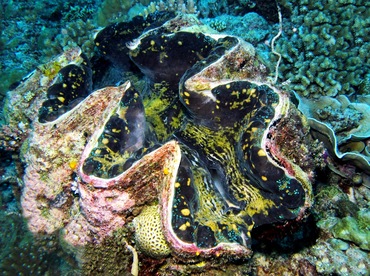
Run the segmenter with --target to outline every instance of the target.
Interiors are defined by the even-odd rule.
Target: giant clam
[[[301,218],[312,203],[312,188],[314,157],[306,120],[290,101],[288,94],[269,85],[266,80],[267,69],[258,59],[253,46],[236,37],[211,33],[193,16],[179,16],[171,20],[149,25],[150,19],[135,29],[130,29],[129,23],[118,23],[104,29],[95,37],[99,55],[89,62],[72,63],[60,71],[59,77],[50,87],[39,111],[25,156],[27,166],[22,203],[32,231],[52,233],[62,229],[62,237],[71,245],[82,245],[94,241],[100,241],[117,229],[126,225],[129,217],[136,216],[144,205],[157,206],[161,220],[161,229],[172,253],[183,258],[203,256],[249,256],[251,252],[251,232],[254,227]],[[95,89],[121,78],[120,70],[127,72],[132,71],[131,80],[117,87],[107,87],[91,92],[91,83]],[[138,90],[133,75],[142,77],[147,84],[142,92]],[[70,160],[78,162],[71,165]]]

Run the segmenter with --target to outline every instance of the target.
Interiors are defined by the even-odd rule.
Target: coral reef
[[[202,16],[205,17],[212,17],[219,16],[222,14],[228,14],[229,12],[229,7],[228,2],[224,0],[218,1],[213,0],[209,1],[205,0],[200,0],[199,3],[199,10]]]
[[[35,65],[65,49],[64,54],[41,66],[11,87],[7,95],[0,134],[1,149],[12,155],[16,163],[2,171],[1,201],[6,214],[2,228],[24,229],[16,202],[21,190],[23,211],[35,239],[28,234],[21,240],[17,231],[1,240],[2,248],[6,248],[0,266],[6,275],[21,273],[25,268],[34,273],[50,273],[55,266],[61,268],[61,274],[149,274],[197,274],[206,272],[211,275],[292,273],[310,275],[324,274],[367,275],[370,268],[368,232],[370,191],[368,133],[369,75],[368,4],[363,1],[279,1],[284,20],[282,37],[276,39],[275,48],[284,57],[279,69],[279,90],[267,84],[268,68],[274,69],[275,63],[268,57],[277,17],[275,4],[259,1],[179,1],[135,2],[116,0],[92,1],[55,3],[46,5],[42,0],[32,7],[27,1],[9,2],[0,6],[2,35],[0,42],[3,91]],[[262,239],[301,244],[300,251],[289,255],[279,255],[278,243],[267,243]],[[218,35],[190,15],[165,22],[172,16],[157,11],[199,14],[205,17],[202,21],[225,35]],[[298,111],[281,88],[295,91],[300,99]],[[316,166],[322,169],[327,164],[329,169],[318,176],[320,182],[312,189]],[[318,233],[318,237],[304,236],[307,227]],[[317,221],[318,230],[306,221],[313,216]],[[269,244],[276,250],[271,255],[263,253]],[[112,22],[118,22],[98,32],[97,26],[105,26]],[[25,172],[16,156],[20,151]],[[254,44],[255,48],[229,33]],[[324,144],[312,139],[311,133]],[[307,217],[308,207],[313,215]],[[23,176],[21,181],[14,171]]]
[[[253,275],[307,275],[314,276],[318,275],[315,266],[310,262],[297,256],[293,256],[292,258],[288,258],[283,256],[278,256],[274,255],[270,256],[266,256],[262,254],[256,253],[252,260],[254,268]]]
[[[196,4],[197,1],[191,0],[183,1],[185,0],[170,0],[166,1],[160,0],[159,1],[151,2],[144,10],[141,15],[145,17],[152,13],[160,12],[164,12],[164,11],[177,14],[198,14],[199,12],[197,7]],[[132,18],[138,14],[136,11],[135,13],[133,13],[131,18]]]
[[[41,63],[48,62],[52,56],[59,55],[64,46],[77,44],[77,45],[84,48],[84,50],[91,50],[91,44],[89,44],[89,35],[93,35],[91,31],[94,27],[91,25],[96,23],[91,22],[92,16],[91,12],[101,1],[81,0],[78,5],[73,1],[63,1],[59,0],[51,2],[42,0],[35,3],[27,1],[9,1],[0,6],[1,22],[2,35],[0,39],[0,67],[3,73],[0,77],[0,101],[2,100],[6,92],[9,88],[20,81],[22,77]]]
[[[305,0],[297,1],[280,0],[281,4],[290,11],[290,22],[284,21],[284,34],[277,42],[277,51],[281,53],[283,58],[280,68],[280,81],[289,83],[289,88],[304,96],[317,97],[321,95],[332,96],[339,94],[351,95],[357,91],[361,83],[369,72],[370,57],[369,53],[370,47],[368,32],[370,31],[369,2],[364,0],[356,1],[321,1],[313,2]]]
[[[126,243],[127,233],[124,229],[118,229],[109,236],[105,238],[102,242],[98,244],[90,243],[85,246],[83,252],[83,259],[81,262],[80,267],[76,275],[131,275],[135,276],[139,275],[132,270],[134,263],[132,255],[129,248],[132,247]]]
[[[0,266],[1,274],[6,276],[17,275],[44,275],[48,273],[58,273],[65,269],[65,271],[70,270],[70,267],[61,260],[61,253],[57,256],[55,244],[52,238],[39,239],[34,237],[32,233],[28,231],[27,226],[20,214],[15,212],[11,213],[5,213],[1,212],[0,215],[1,228],[0,243],[1,248],[0,257]]]
[[[362,249],[366,250],[370,250],[370,211],[365,209],[357,212],[354,217],[345,217],[340,220],[335,224],[331,230],[335,238],[341,239],[345,240],[350,241],[356,244]]]
[[[214,18],[208,18],[202,19],[202,22],[209,25],[216,30],[220,32],[230,34],[241,37],[246,41],[256,46],[261,43],[263,43],[267,39],[271,32],[271,27],[265,19],[257,13],[252,12],[246,14],[243,16],[234,16],[223,14]]]
[[[291,103],[287,94],[266,84],[267,68],[260,62],[253,46],[237,37],[210,33],[193,15],[179,16],[166,22],[166,16],[160,17],[164,25],[149,26],[159,16],[154,14],[146,23],[140,17],[132,22],[144,22],[141,27],[125,32],[130,23],[113,24],[98,33],[95,43],[99,52],[92,63],[77,49],[72,49],[37,70],[12,92],[8,93],[7,107],[20,100],[7,117],[9,128],[15,133],[21,129],[17,120],[27,121],[22,140],[22,159],[26,166],[21,201],[24,216],[27,220],[29,229],[38,236],[52,237],[64,250],[77,258],[80,268],[86,271],[103,270],[90,264],[105,242],[125,244],[134,257],[133,270],[136,274],[137,258],[133,244],[144,253],[144,258],[155,257],[159,262],[170,254],[168,265],[174,265],[172,257],[188,262],[200,262],[196,269],[218,266],[200,264],[203,257],[245,258],[251,255],[252,229],[263,225],[302,220],[313,199],[311,182],[314,176],[314,168],[321,165],[321,150],[315,150],[317,143],[309,139],[307,121]],[[93,91],[95,84],[111,73],[109,66],[127,71],[132,70],[135,64],[148,83],[141,93],[128,81],[114,87],[109,86]],[[95,66],[106,63],[108,67],[96,74]],[[126,255],[122,270],[128,270]],[[124,236],[116,235],[117,231],[124,231]],[[32,112],[23,109],[26,104]],[[285,144],[287,138],[292,144]]]
[[[110,24],[111,23],[118,22],[127,21],[131,18],[128,18],[129,9],[130,9],[132,5],[131,1],[125,0],[104,0],[98,9],[97,13],[95,14],[96,18],[96,21],[99,26],[106,26]],[[148,5],[149,1],[146,0],[142,1],[144,5]]]
[[[144,0],[138,1],[133,4],[132,1],[124,0],[104,0],[98,10],[96,14],[95,20],[99,26],[103,26],[104,27],[112,23],[123,22],[127,22],[131,20],[136,16],[140,15],[141,16],[146,17],[150,14],[157,12],[174,12],[178,14],[197,14],[197,8],[195,4],[195,1],[191,0],[186,1],[180,0],[168,0],[164,1],[162,0],[152,1]]]
[[[290,16],[291,22],[284,20],[284,31],[282,37],[278,40],[276,50],[282,54],[282,63],[279,68],[281,80],[285,88],[294,90],[299,101],[299,109],[307,116],[313,136],[322,141],[330,154],[326,159],[331,175],[324,180],[331,184],[330,189],[326,189],[326,200],[320,200],[323,192],[318,193],[317,207],[318,225],[323,232],[330,237],[352,242],[364,250],[368,250],[368,234],[359,228],[366,217],[362,216],[368,209],[367,199],[370,168],[368,149],[369,133],[368,121],[369,113],[368,84],[369,60],[369,40],[367,34],[370,30],[369,5],[366,1],[323,1],[312,3],[305,1],[294,2],[285,0],[279,2],[291,12],[284,11],[285,18]],[[325,247],[325,262],[316,263],[318,272],[346,274],[365,274],[369,264],[360,261],[357,263],[349,258],[346,251],[350,244],[340,241],[340,249],[334,249],[326,243],[321,244]],[[332,249],[334,255],[338,254],[338,261],[329,256]],[[310,254],[318,256],[317,250],[313,248]],[[340,193],[334,185],[338,186],[344,191]],[[361,253],[360,249],[352,248],[357,252]]]
[[[347,194],[338,187],[338,180],[333,180],[332,185],[324,184],[319,184],[317,188],[316,203],[313,212],[316,217],[321,236],[316,244],[303,250],[302,255],[306,254],[308,260],[316,266],[317,272],[322,273],[336,273],[342,275],[367,275],[370,268],[368,248],[368,216],[369,212],[368,205],[368,201],[364,199],[365,189],[369,194],[369,189],[364,186],[354,189],[354,195]],[[332,179],[334,173],[327,178]]]
[[[58,54],[71,48],[80,47],[85,54],[90,57],[93,55],[94,45],[94,37],[97,31],[96,25],[94,23],[91,19],[83,20],[80,18],[70,22],[64,26],[61,30],[59,34],[55,34],[55,36],[53,39],[48,30],[43,31],[40,35],[39,39],[42,46],[40,46],[45,57],[51,58]]]
[[[302,254],[306,253],[308,257],[307,259],[313,264],[314,264],[318,273],[330,274],[347,275],[368,275],[370,264],[368,256],[369,254],[354,247],[344,248],[340,248],[333,246],[328,242],[320,242]]]

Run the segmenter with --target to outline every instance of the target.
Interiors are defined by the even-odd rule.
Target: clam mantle
[[[22,197],[23,211],[32,232],[42,234],[58,234],[71,248],[101,241],[118,229],[127,227],[144,206],[149,205],[158,207],[161,223],[159,231],[164,237],[171,253],[184,259],[211,256],[243,257],[251,255],[251,229],[263,225],[301,219],[312,204],[312,190],[313,170],[320,155],[309,135],[307,121],[290,101],[288,94],[267,84],[267,69],[259,60],[253,46],[236,37],[211,33],[194,16],[180,16],[158,24],[149,24],[151,20],[131,23],[118,23],[101,30],[95,40],[99,54],[90,61],[81,54],[71,60],[35,99],[38,116],[34,116],[28,139],[24,146],[23,157],[26,167]],[[123,71],[128,78],[118,86],[106,85],[121,79]],[[36,83],[42,79],[39,73],[25,81]],[[24,93],[22,84],[14,93]],[[143,251],[148,255],[156,257],[154,253]]]

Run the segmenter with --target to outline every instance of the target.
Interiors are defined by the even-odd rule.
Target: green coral
[[[131,6],[131,5],[130,1],[124,0],[105,0],[99,8],[96,14],[96,18],[95,19],[99,26],[105,26],[109,24],[114,22],[118,22],[127,20],[126,15]]]
[[[359,87],[358,94],[363,95],[370,95],[370,73],[369,73],[367,74],[366,74]]]
[[[219,19],[216,19],[210,23],[210,25],[211,27],[219,32],[220,32],[224,31],[227,27],[227,26],[226,22]]]
[[[356,217],[347,216],[340,220],[331,230],[335,238],[336,238],[352,242],[358,245],[362,249],[366,250],[370,250],[370,209],[365,209],[357,212]]]
[[[370,262],[367,253],[355,247],[351,247],[347,248],[344,244],[338,246],[338,241],[333,241],[333,239],[328,242],[319,242],[313,246],[303,253],[306,259],[310,261],[310,263],[314,264],[317,272],[320,275],[367,275],[370,267]]]
[[[161,258],[165,257],[171,253],[171,250],[168,245],[166,241],[162,231],[161,220],[157,205],[152,206],[146,206],[141,212],[139,216],[134,219],[135,233],[135,240],[137,245],[143,253],[154,258]]]
[[[79,271],[76,271],[75,274],[69,274],[72,275],[131,275],[130,270],[133,264],[132,253],[129,251],[127,242],[128,236],[127,229],[121,228],[116,230],[113,234],[105,238],[101,243],[97,244],[91,243],[85,246],[79,257],[82,264]]]
[[[66,23],[59,34],[54,34],[55,37],[52,39],[52,35],[51,30],[47,29],[40,34],[39,45],[43,52],[44,56],[50,58],[70,48],[77,47],[77,46],[81,48],[83,53],[87,55],[88,57],[92,56],[94,47],[94,38],[96,26],[94,22],[90,19],[86,20],[78,19],[78,20]]]
[[[137,14],[133,15],[130,11],[131,7],[135,7],[135,10],[140,11],[141,8],[137,9],[137,6],[141,7],[144,12],[144,7],[150,4],[150,0],[140,0],[135,6],[132,1],[128,0],[104,0],[100,6],[95,16],[95,20],[99,26],[106,26],[112,23],[126,21],[132,19],[129,17],[139,15]]]
[[[366,73],[369,72],[370,60],[369,52],[370,48],[368,32],[370,32],[370,15],[369,2],[364,0],[352,1],[313,1],[303,0],[297,1],[280,0],[281,4],[291,12],[291,23],[284,23],[284,35],[277,41],[276,50],[282,54],[283,59],[280,67],[281,81],[290,81],[290,88],[305,96],[315,96],[320,95],[334,96],[338,94],[351,94],[356,92]]]

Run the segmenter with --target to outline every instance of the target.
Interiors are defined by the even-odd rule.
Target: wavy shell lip
[[[145,155],[139,160],[133,163],[127,170],[120,174],[112,178],[106,179],[101,178],[93,175],[89,175],[84,173],[82,167],[84,161],[90,153],[88,147],[83,154],[79,164],[78,173],[81,179],[80,185],[84,185],[89,184],[98,189],[108,189],[113,188],[119,184],[122,189],[132,184],[133,178],[135,174],[139,175],[145,179],[146,178],[150,179],[152,177],[146,177],[144,169],[148,167],[150,163],[154,163],[162,168],[159,172],[164,175],[171,174],[171,175],[175,174],[176,170],[176,162],[179,149],[178,145],[176,141],[173,140],[168,142],[159,148]]]
[[[250,61],[255,59],[256,54],[253,46],[237,37],[222,35],[208,35],[217,41],[226,38],[234,38],[237,42],[234,46],[227,50],[225,52],[219,59],[203,69],[193,76],[188,78],[184,83],[184,89],[192,91],[201,91],[205,93],[215,100],[210,94],[210,91],[217,86],[226,84],[234,81],[251,79],[251,72],[248,70],[242,69],[241,65],[246,61],[250,62]],[[230,77],[230,69],[233,74],[232,80]],[[232,68],[231,63],[233,63],[234,68]],[[200,88],[204,87],[204,89]]]
[[[82,50],[78,47],[68,49],[68,50],[57,56],[47,63],[40,65],[23,79],[17,87],[7,93],[7,101],[5,101],[4,106],[8,111],[3,114],[5,122],[3,129],[6,125],[7,130],[3,132],[9,137],[5,140],[6,145],[11,151],[20,146],[21,141],[23,142],[32,131],[30,122],[34,122],[38,117],[38,113],[37,111],[45,100],[48,88],[55,83],[57,79],[56,76],[59,69],[71,63],[79,63],[81,59],[80,55]],[[17,141],[11,141],[15,139]]]
[[[288,176],[296,178],[300,181],[304,188],[305,194],[305,207],[311,207],[313,203],[313,193],[311,183],[313,180],[310,176],[285,156],[280,153],[279,146],[276,145],[273,138],[272,139],[271,133],[275,126],[273,125],[277,122],[283,117],[289,117],[290,113],[291,103],[288,94],[271,87],[278,94],[280,99],[279,104],[275,107],[276,113],[274,117],[266,130],[261,142],[262,147],[264,148],[267,156],[271,163],[282,168]]]
[[[53,203],[58,199],[58,195],[63,195],[63,191],[70,188],[73,171],[69,165],[70,161],[79,159],[89,135],[107,118],[114,105],[122,96],[122,91],[118,88],[107,87],[96,91],[88,96],[85,100],[68,112],[60,117],[55,121],[43,124],[38,122],[37,117],[33,123],[33,132],[29,139],[29,148],[24,157],[27,166],[24,178],[25,186],[22,193],[22,198],[21,202],[24,216],[29,220],[29,226],[32,232],[42,232],[51,233],[66,224],[71,220],[69,213],[63,210],[71,207],[72,202],[67,200],[66,203],[59,206]],[[52,207],[45,213],[44,201],[48,202]],[[44,177],[46,171],[49,177]]]
[[[134,207],[138,207],[153,201],[157,200],[159,191],[170,183],[176,175],[181,153],[178,143],[174,140],[168,142],[159,148],[147,154],[135,163],[123,173],[111,179],[103,179],[95,176],[91,176],[81,173],[81,169],[79,169],[79,174],[82,180],[78,182],[78,188],[80,195],[80,204],[83,215],[91,224],[100,227],[104,227],[104,233],[100,234],[102,238],[118,227],[122,227],[125,223],[125,213],[130,213]],[[147,175],[150,170],[151,174]]]
[[[258,61],[256,52],[253,46],[237,37],[222,35],[204,34],[208,37],[215,40],[214,45],[215,50],[210,52],[204,59],[185,72],[180,81],[180,100],[194,118],[209,124],[210,127],[217,127],[221,124],[230,123],[235,120],[230,117],[223,120],[221,119],[223,111],[230,112],[231,107],[226,107],[226,92],[221,92],[224,88],[233,87],[233,83],[251,80],[250,81],[257,84],[259,80],[265,78],[267,71],[266,67]],[[235,96],[230,94],[230,101],[239,105],[243,105],[243,102],[236,100]],[[234,91],[229,91],[228,93],[240,93],[236,87]],[[212,120],[203,117],[216,117]],[[235,106],[234,111],[240,108]],[[239,116],[243,116],[240,112]],[[233,117],[238,117],[238,114]],[[223,93],[223,96],[219,95]]]
[[[280,206],[276,206],[277,210],[271,211],[271,213],[278,213],[268,218],[269,209],[265,210],[257,211],[257,215],[267,218],[265,220],[277,221],[278,219],[273,217],[281,212],[287,217],[286,209],[293,208],[299,209],[297,216],[301,216],[306,208],[311,206],[312,202],[312,192],[309,179],[306,173],[290,161],[288,157],[284,156],[279,150],[280,145],[276,145],[271,134],[274,127],[278,124],[282,117],[290,116],[290,102],[287,94],[269,86],[270,91],[277,95],[277,102],[272,104],[275,111],[273,117],[269,118],[269,122],[264,130],[259,147],[266,152],[262,155],[267,157],[268,162],[283,170],[284,181],[289,181],[289,178],[298,179],[303,186],[305,202],[303,204],[299,201],[300,197],[295,201],[294,197],[287,199],[293,201],[290,203],[281,203],[283,210],[279,211]],[[253,221],[249,226],[247,222],[244,230],[240,230],[239,234],[240,236],[238,242],[220,242],[213,246],[202,247],[193,242],[188,242],[181,239],[174,230],[173,225],[173,210],[175,203],[175,193],[176,185],[172,184],[177,181],[174,179],[171,186],[165,187],[161,196],[163,225],[166,238],[176,254],[183,256],[190,256],[192,257],[200,255],[205,257],[225,255],[237,257],[248,257],[252,252],[249,245],[250,239],[250,232],[253,227],[254,223]],[[250,84],[256,85],[256,87],[263,86],[267,84],[251,81]],[[237,208],[241,215],[250,211],[241,210],[248,207]],[[258,218],[254,218],[254,213],[251,220],[261,223],[264,219]],[[232,224],[233,218],[230,218],[231,225],[235,225],[236,219]],[[272,201],[269,203],[264,204],[279,204]],[[263,193],[262,198],[268,195]],[[251,205],[255,204],[252,198]],[[290,215],[290,219],[294,217],[294,215]],[[220,225],[221,221],[215,221]],[[215,183],[215,188],[219,189]],[[264,215],[258,214],[260,211]]]
[[[104,130],[105,125],[110,118],[117,110],[119,105],[119,101],[117,101],[114,107],[109,115],[105,119],[102,123],[100,128],[95,130],[81,155],[79,163],[78,172],[82,180],[87,183],[94,183],[94,187],[99,188],[107,188],[115,184],[115,178],[105,181],[101,178],[90,175],[85,174],[83,170],[83,164],[90,154]],[[129,81],[127,81],[118,88],[122,91],[121,96],[129,89],[131,85]],[[115,177],[120,179],[120,176]]]
[[[230,255],[235,256],[246,257],[252,254],[252,252],[249,248],[238,243],[220,243],[216,246],[211,248],[201,248],[194,243],[190,243],[182,241],[175,233],[172,227],[172,209],[175,191],[176,174],[168,183],[172,184],[166,187],[165,187],[160,195],[161,209],[161,213],[163,229],[166,238],[170,246],[177,255],[181,256],[194,257],[199,256],[208,257],[213,256]]]

